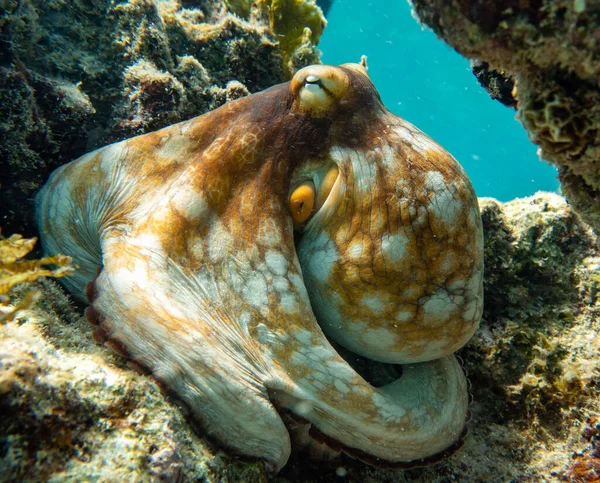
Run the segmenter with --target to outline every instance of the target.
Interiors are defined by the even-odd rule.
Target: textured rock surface
[[[465,447],[453,457],[435,466],[402,472],[374,469],[348,459],[310,465],[306,455],[295,455],[277,481],[332,481],[336,474],[345,475],[345,481],[365,482],[530,481],[563,481],[590,474],[599,466],[597,441],[600,387],[600,276],[600,257],[595,236],[558,195],[538,194],[533,197],[502,204],[490,199],[481,199],[486,243],[486,307],[481,328],[461,354],[473,388],[472,421]],[[0,328],[0,410],[11,417],[0,419],[0,466],[7,469],[0,480],[80,479],[149,481],[153,478],[165,481],[259,481],[267,479],[261,462],[244,462],[218,451],[193,431],[174,402],[162,395],[153,381],[127,368],[122,359],[92,341],[91,331],[80,315],[82,308],[73,308],[54,283],[40,284],[45,296],[35,309],[23,312],[21,318]],[[17,298],[28,291],[24,286]]]
[[[314,22],[325,22],[313,0],[296,0],[280,15],[278,24],[269,21],[270,5],[266,5],[244,19],[229,13],[222,0],[128,0],[120,2],[108,0],[22,0],[2,0],[0,4],[0,120],[0,184],[0,221],[6,233],[33,234],[29,207],[33,194],[56,167],[104,144],[149,131],[201,114],[226,102],[286,80],[293,69],[320,62],[315,45],[319,35],[299,39],[295,21],[301,21],[301,34],[305,18],[297,12],[309,13]],[[274,31],[281,23],[288,28],[283,33]]]
[[[600,229],[600,92],[599,86],[600,50],[597,45],[600,34],[600,3],[581,0],[544,0],[540,1],[492,0],[412,0],[419,18],[460,53],[467,57],[488,63],[491,70],[515,81],[518,116],[533,142],[541,147],[540,157],[557,165],[563,191],[574,208],[596,229]]]
[[[46,296],[34,310],[23,312],[21,321],[0,327],[0,444],[0,481],[208,481],[261,481],[266,478],[262,463],[249,464],[233,460],[196,435],[177,406],[166,399],[154,382],[126,367],[120,358],[94,343],[90,336],[88,324],[80,314],[70,306],[62,290],[49,281],[37,286]]]

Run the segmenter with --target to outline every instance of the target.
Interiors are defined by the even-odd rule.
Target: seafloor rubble
[[[55,168],[95,148],[120,139],[147,132],[203,113],[231,100],[265,88],[288,79],[296,69],[320,61],[316,45],[326,22],[314,0],[257,1],[245,0],[127,0],[118,2],[110,0],[2,0],[0,6],[0,184],[1,223],[6,233],[34,234],[30,213],[31,197]]]
[[[600,339],[596,336],[600,327],[600,256],[595,235],[558,195],[540,193],[532,197],[501,204],[491,199],[481,199],[485,233],[486,307],[482,324],[474,339],[460,354],[472,385],[472,419],[465,447],[451,458],[433,466],[403,472],[374,469],[350,460],[310,465],[305,455],[295,455],[277,481],[330,481],[337,475],[345,474],[345,481],[377,482],[392,481],[430,482],[461,481],[591,481],[599,466],[598,427],[600,412]],[[54,282],[46,281],[33,285],[44,294],[39,303],[0,328],[0,411],[4,416],[0,421],[0,481],[57,481],[67,479],[117,481],[262,481],[268,478],[261,463],[232,457],[202,438],[202,428],[192,428],[175,402],[163,395],[152,380],[127,368],[125,361],[94,341],[79,308],[74,308]],[[31,286],[22,286],[13,296],[14,304],[29,291]]]
[[[494,0],[411,0],[420,19],[465,57],[478,60],[475,66],[477,75],[489,87],[492,97],[502,99],[507,105],[513,103],[503,91],[512,82],[518,116],[532,141],[540,147],[540,157],[558,166],[562,190],[573,207],[596,229],[600,229],[600,50],[598,46],[600,35],[600,3],[583,0],[542,0],[538,1]]]

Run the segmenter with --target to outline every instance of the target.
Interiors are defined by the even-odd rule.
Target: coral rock
[[[599,85],[600,61],[597,39],[600,34],[600,4],[593,2],[564,0],[532,2],[500,1],[468,1],[414,0],[414,6],[419,18],[461,54],[489,65],[489,70],[502,72],[504,77],[517,81],[513,92],[516,96],[518,116],[532,141],[540,146],[540,157],[558,167],[563,192],[574,208],[596,229],[600,229],[600,93]]]

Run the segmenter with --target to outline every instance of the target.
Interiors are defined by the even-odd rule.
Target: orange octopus
[[[225,105],[199,117],[99,149],[55,171],[36,199],[37,219],[45,254],[70,254],[80,268],[75,276],[64,281],[67,290],[91,303],[85,313],[96,326],[95,338],[130,358],[185,403],[209,434],[238,453],[263,458],[275,472],[287,463],[292,444],[288,428],[301,426],[306,439],[379,465],[413,466],[442,458],[462,443],[468,404],[467,380],[453,353],[471,339],[482,314],[483,241],[478,201],[464,170],[449,153],[409,123],[386,110],[362,63],[338,66],[313,65],[298,71],[291,81]]]

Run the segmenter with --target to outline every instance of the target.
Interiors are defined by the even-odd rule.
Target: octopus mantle
[[[197,118],[99,149],[57,170],[36,198],[37,218],[45,254],[70,254],[79,266],[78,274],[64,282],[70,292],[90,302],[86,316],[97,326],[94,336],[148,371],[185,404],[210,435],[240,453],[264,458],[276,472],[285,465],[292,447],[284,413],[308,425],[321,441],[373,463],[414,465],[440,457],[461,441],[467,412],[466,378],[453,353],[470,339],[481,318],[483,257],[481,224],[476,196],[462,168],[445,150],[413,126],[385,109],[362,64],[311,66],[299,71],[291,81],[233,102]],[[391,367],[395,376],[376,383],[356,367]]]

